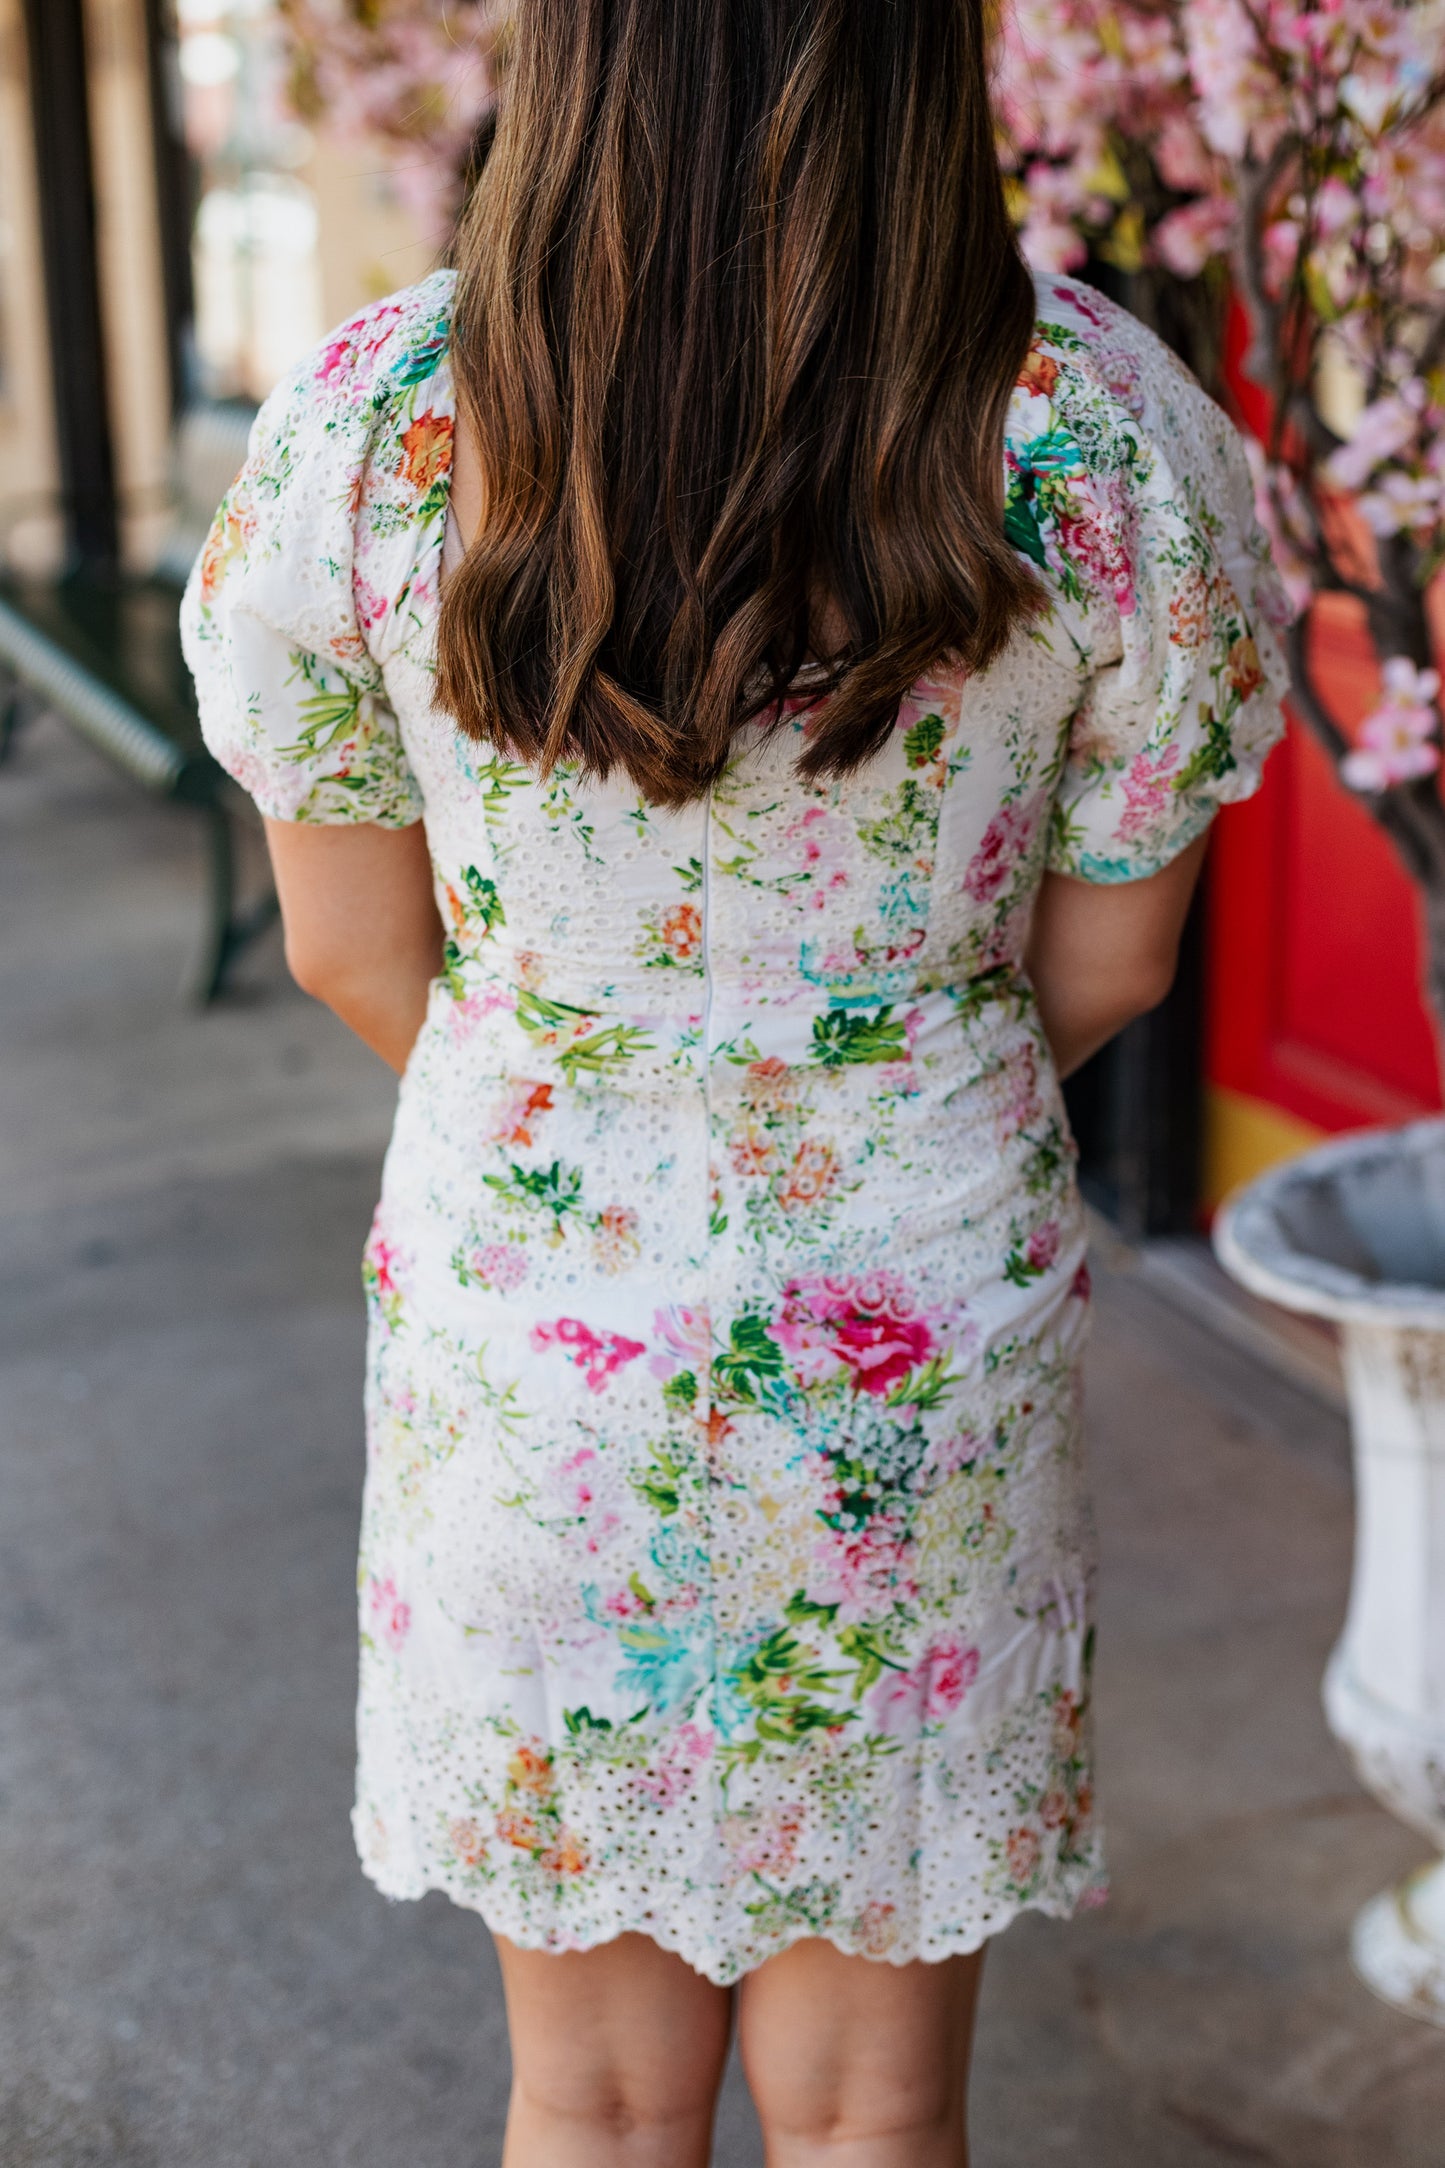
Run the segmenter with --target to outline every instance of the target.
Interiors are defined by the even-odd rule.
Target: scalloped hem
[[[391,1902],[411,1902],[437,1891],[465,1910],[478,1914],[489,1930],[525,1950],[557,1954],[601,1948],[629,1933],[640,1933],[717,1986],[730,1986],[801,1940],[824,1940],[841,1953],[899,1967],[914,1962],[932,1963],[975,1953],[1029,1911],[1066,1921],[1082,1910],[1097,1909],[1109,1900],[1109,1886],[1102,1870],[1081,1873],[1077,1887],[1046,1887],[992,1910],[988,1924],[881,1950],[841,1931],[812,1929],[802,1922],[756,1955],[724,1954],[704,1950],[686,1929],[646,1913],[623,1917],[594,1935],[541,1935],[531,1923],[507,1917],[507,1906],[484,1900],[488,1894],[460,1889],[441,1876],[394,1883],[362,1857],[361,1872]]]

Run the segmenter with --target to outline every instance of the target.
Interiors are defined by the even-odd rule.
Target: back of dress
[[[809,711],[749,733],[707,800],[673,813],[560,769],[545,780],[459,733],[430,703],[451,445],[450,277],[444,273],[355,320],[270,401],[188,592],[185,627],[209,744],[273,818],[426,823],[448,948],[405,1079],[365,1272],[372,1300],[358,1839],[370,1872],[396,1896],[443,1886],[524,1946],[579,1947],[637,1927],[724,1981],[803,1933],[895,1960],[973,1947],[1024,1905],[1067,1912],[1099,1884],[1087,1747],[1090,1548],[1079,1477],[1076,1367],[1088,1283],[1068,1128],[1021,956],[1043,869],[1109,882],[1152,874],[1258,780],[1283,684],[1243,455],[1224,418],[1148,333],[1072,281],[1050,283],[1008,421],[1007,532],[1045,584],[1050,606],[982,677],[917,685],[884,752],[856,777],[804,785],[794,767]]]

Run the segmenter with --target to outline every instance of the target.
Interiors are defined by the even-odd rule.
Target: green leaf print
[[[588,1706],[584,1705],[574,1710],[563,1710],[563,1723],[569,1736],[576,1738],[592,1733],[610,1733],[613,1728],[610,1719],[594,1716]]]
[[[1069,1160],[1070,1151],[1060,1124],[1055,1120],[1051,1120],[1040,1137],[1027,1139],[1033,1147],[1024,1171],[1024,1185],[1030,1195],[1044,1194],[1052,1190],[1059,1174]]]
[[[1061,800],[1056,799],[1051,807],[1049,853],[1050,859],[1068,863],[1075,863],[1086,842],[1086,833],[1081,823],[1074,819]]]
[[[1015,1244],[1004,1263],[1004,1278],[1016,1287],[1026,1288],[1035,1280],[1041,1277],[1047,1268],[1044,1264],[1031,1261],[1020,1246]]]
[[[686,1472],[686,1461],[664,1448],[654,1448],[652,1463],[633,1478],[633,1487],[641,1498],[664,1519],[676,1513],[680,1506],[681,1485]]]
[[[506,924],[505,911],[496,882],[482,875],[474,865],[463,869],[462,877],[467,893],[470,917],[480,924],[484,934],[490,936],[493,931]]]
[[[638,1054],[654,1050],[654,1041],[638,1027],[613,1024],[558,1051],[556,1059],[568,1085],[576,1083],[579,1075],[602,1075],[621,1068]]]
[[[765,1894],[743,1906],[744,1912],[757,1925],[761,1946],[780,1943],[789,1936],[789,1930],[801,1923],[814,1937],[824,1937],[837,1922],[841,1903],[839,1885],[815,1878],[805,1885],[782,1890],[764,1884]],[[763,1876],[755,1875],[754,1879],[762,1883]]]
[[[840,1500],[835,1510],[826,1516],[831,1525],[841,1528],[851,1523],[861,1525],[871,1518],[879,1501],[882,1487],[876,1467],[870,1461],[835,1451],[829,1455],[831,1473]]]
[[[838,1010],[814,1017],[810,1058],[826,1067],[839,1067],[850,1064],[884,1062],[908,1059],[908,1048],[904,1020],[894,1019],[891,1005],[882,1007],[873,1017]]]
[[[641,1028],[618,1024],[586,1034],[583,1027],[596,1021],[595,1012],[551,1000],[525,989],[518,991],[515,1014],[518,1024],[547,1051],[551,1051],[568,1084],[576,1084],[579,1075],[600,1075],[622,1067],[638,1053],[653,1051],[654,1043]],[[563,1045],[550,1044],[567,1031],[574,1035]]]
[[[990,1006],[1010,998],[1015,1015],[1022,1018],[1032,1006],[1032,995],[1013,965],[996,966],[951,992],[956,1018],[964,1026],[973,1025]]]
[[[916,770],[926,768],[935,758],[943,742],[945,731],[943,720],[938,714],[928,714],[917,721],[905,732],[903,741],[905,758],[909,767]]]
[[[923,853],[931,853],[936,838],[939,815],[939,794],[909,778],[884,801],[887,809],[877,821],[859,823],[857,832],[866,852],[896,866],[913,860]]]
[[[358,725],[363,688],[343,675],[341,689],[319,688],[300,704],[298,711],[301,726],[296,744],[282,749],[285,755],[292,758],[314,756],[352,733]],[[299,673],[309,681],[312,666],[310,659],[296,656]]]
[[[555,1240],[561,1241],[565,1230],[564,1223],[570,1218],[585,1217],[582,1204],[583,1170],[554,1160],[548,1168],[525,1168],[512,1162],[505,1175],[485,1174],[483,1180],[503,1201],[520,1210],[551,1215]]]
[[[1041,568],[1047,568],[1047,555],[1034,507],[1019,480],[1011,476],[1007,494],[1004,518],[1004,535],[1012,546],[1027,556]]]
[[[872,1624],[857,1624],[844,1627],[838,1635],[838,1645],[843,1655],[857,1666],[853,1687],[853,1700],[861,1700],[863,1694],[881,1678],[885,1670],[904,1671],[908,1667],[890,1655],[882,1643],[881,1628]]]
[[[377,397],[378,405],[389,399],[397,388],[406,389],[426,381],[435,375],[449,344],[449,327],[435,333],[404,352],[390,372],[391,384],[378,387]]]
[[[484,818],[491,823],[505,810],[508,799],[513,793],[530,785],[534,780],[531,770],[524,765],[508,761],[502,755],[495,755],[472,770],[474,779],[482,788]]]
[[[696,1400],[697,1386],[695,1374],[689,1370],[683,1370],[676,1374],[664,1384],[662,1392],[663,1402],[677,1412],[691,1413]]]
[[[833,1700],[816,1698],[827,1693],[843,1675],[822,1665],[807,1653],[790,1629],[782,1626],[764,1641],[746,1662],[730,1673],[730,1684],[753,1711],[755,1736],[760,1743],[792,1745],[813,1732],[853,1721],[854,1711],[839,1708]]]
[[[934,1410],[950,1397],[955,1386],[962,1381],[960,1376],[947,1368],[946,1358],[935,1354],[924,1364],[902,1377],[886,1396],[885,1405],[889,1408],[909,1407],[921,1411]]]
[[[731,1322],[729,1347],[716,1357],[713,1366],[714,1376],[723,1391],[733,1399],[755,1404],[770,1383],[783,1377],[784,1367],[781,1349],[768,1333],[764,1319],[756,1314],[742,1313]]]
[[[515,1011],[518,1024],[530,1035],[553,1033],[566,1029],[577,1029],[596,1020],[596,1012],[549,999],[524,988],[518,991]]]
[[[455,939],[448,935],[443,945],[441,978],[452,999],[460,1003],[466,999],[467,987],[464,975],[464,965],[469,960]]]
[[[1204,733],[1204,743],[1196,748],[1186,763],[1171,780],[1171,789],[1176,794],[1186,794],[1205,781],[1221,778],[1236,767],[1230,729],[1207,703],[1200,702],[1200,720]]]
[[[800,1590],[790,1597],[784,1607],[784,1615],[793,1625],[804,1626],[817,1622],[830,1625],[836,1620],[839,1604],[823,1604],[809,1598]]]

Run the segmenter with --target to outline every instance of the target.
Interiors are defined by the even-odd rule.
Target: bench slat
[[[176,792],[189,764],[186,755],[133,706],[67,656],[4,601],[0,599],[0,662],[7,663],[26,684],[45,697],[103,752],[150,789],[167,794]]]

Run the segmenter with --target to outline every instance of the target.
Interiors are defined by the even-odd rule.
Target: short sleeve
[[[376,401],[344,364],[362,343],[342,333],[271,394],[256,417],[245,464],[219,509],[186,589],[181,612],[182,645],[196,685],[202,736],[216,759],[271,819],[320,824],[408,825],[423,816],[422,795],[407,760],[380,666],[368,649],[355,600],[355,527],[376,428]]]
[[[1291,614],[1255,513],[1251,475],[1241,440],[1220,409],[1157,341],[1133,326],[1128,408],[1109,426],[1077,430],[1089,466],[1080,493],[1085,512],[1072,537],[1077,554],[1103,568],[1098,660],[1072,722],[1054,805],[1048,860],[1049,869],[1094,883],[1122,882],[1152,876],[1204,832],[1220,805],[1247,797],[1258,788],[1266,755],[1283,732],[1282,700],[1289,678],[1277,633]]]

